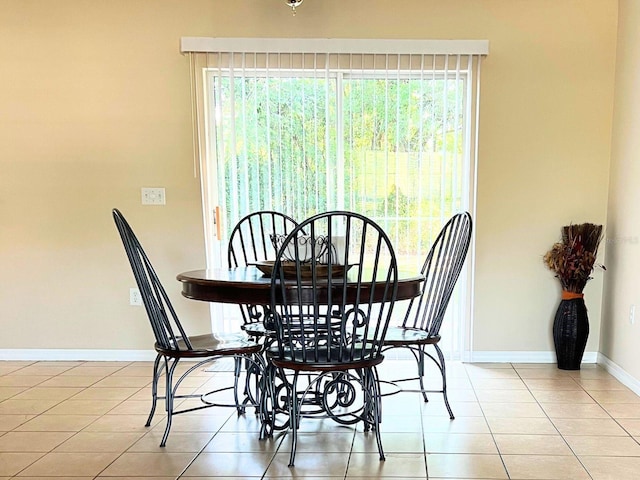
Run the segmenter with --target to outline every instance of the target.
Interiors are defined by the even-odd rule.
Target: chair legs
[[[293,376],[291,384],[288,388],[289,390],[288,394],[289,400],[289,410],[290,426],[292,437],[292,441],[289,464],[289,466],[293,468],[297,444],[297,432],[300,421],[299,413],[300,415],[300,408],[298,404],[297,394],[298,372],[296,371]],[[304,397],[302,397],[301,402]]]
[[[366,418],[369,425],[365,424],[365,431],[370,427],[375,432],[380,461],[385,459],[381,438],[380,428],[382,411],[381,406],[381,396],[380,385],[376,367],[369,369],[365,369],[364,373],[363,384],[365,394]]]
[[[439,360],[438,366],[440,370],[442,378],[442,391],[445,404],[449,414],[451,421],[455,418],[449,403],[447,393],[446,368],[444,356],[441,350],[437,344],[433,344],[435,349]]]
[[[260,414],[262,396],[257,387],[263,375],[264,363],[260,356],[234,355],[234,386],[227,386],[205,393],[185,394],[177,395],[178,389],[184,379],[195,370],[208,363],[218,360],[223,357],[214,357],[195,363],[191,366],[174,381],[175,372],[180,359],[158,354],[154,362],[152,387],[152,403],[150,412],[145,426],[150,427],[156,409],[158,400],[165,399],[165,411],[167,416],[165,430],[159,447],[165,447],[171,429],[173,417],[178,414],[216,406],[235,407],[239,415],[244,414],[247,405],[253,405],[256,409],[256,414]],[[207,395],[213,395],[232,388],[234,395],[234,404],[216,403],[207,399]],[[203,403],[198,406],[185,408],[175,411],[175,399],[198,399]],[[247,370],[247,379],[244,384],[245,392],[245,399],[241,402],[238,395],[238,390],[241,386],[240,377],[243,370]],[[158,383],[163,370],[165,375],[165,396],[158,396]],[[251,392],[251,387],[250,375],[256,375],[256,393]],[[243,368],[242,360],[247,362],[246,368]]]
[[[168,359],[161,354],[157,354],[154,363],[153,370],[152,393],[152,405],[145,427],[150,427],[156,409],[158,398],[164,398],[165,402],[165,410],[167,414],[167,421],[164,433],[159,447],[165,447],[172,421],[173,403],[172,379],[174,370],[178,362],[176,359],[170,366]],[[158,397],[158,382],[163,368],[165,371],[165,397]],[[164,363],[161,365],[161,360]]]
[[[446,369],[445,359],[441,350],[437,344],[432,344],[436,352],[436,356],[429,354],[425,349],[425,345],[412,346],[392,347],[390,348],[406,348],[411,351],[417,363],[418,376],[414,378],[403,378],[390,381],[396,384],[403,381],[418,380],[420,386],[419,390],[404,389],[400,388],[399,392],[417,392],[421,393],[425,403],[429,401],[427,393],[442,393],[445,405],[451,420],[456,419],[449,403],[447,392]],[[442,386],[442,390],[430,390],[426,388],[424,384],[425,368],[425,358],[431,359],[439,369],[441,376]]]
[[[289,468],[294,466],[301,417],[318,415],[323,418],[330,418],[343,425],[353,425],[360,422],[364,423],[364,432],[375,431],[380,460],[385,460],[380,431],[381,417],[381,395],[379,378],[375,367],[358,370],[355,376],[346,371],[338,373],[322,373],[309,381],[306,387],[299,387],[300,371],[295,371],[287,378],[283,369],[269,366],[266,370],[261,409],[262,418],[261,439],[271,436],[275,429],[289,428],[291,438],[291,446]],[[286,390],[286,412],[288,416],[287,422],[279,426],[275,424],[277,412],[282,410],[278,397],[280,389],[273,386],[276,379],[284,380],[284,390]],[[356,398],[352,383],[359,384],[362,388],[362,406],[351,412],[338,412],[333,409],[345,409],[353,405]],[[304,373],[301,377],[306,378]]]
[[[149,427],[153,418],[156,408],[158,397],[157,393],[158,391],[157,385],[160,374],[160,362],[162,358],[161,354],[157,354],[154,363],[153,371],[152,392],[152,403],[151,410],[148,417],[145,427]]]
[[[165,447],[172,423],[172,419],[174,410],[174,396],[173,375],[179,359],[170,360],[165,357],[166,383],[165,401],[167,417],[165,430],[159,447]]]

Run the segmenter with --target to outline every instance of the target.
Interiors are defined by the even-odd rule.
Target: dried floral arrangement
[[[554,272],[561,283],[562,289],[574,293],[582,293],[586,284],[591,277],[591,273],[596,266],[605,269],[604,265],[596,264],[597,251],[602,238],[602,226],[589,223],[570,225],[562,227],[562,242],[555,243],[549,251],[545,254],[543,259],[546,266]]]

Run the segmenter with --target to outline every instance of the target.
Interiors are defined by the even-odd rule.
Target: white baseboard
[[[488,363],[556,363],[556,354],[552,351],[473,351],[463,360],[467,362]],[[583,356],[582,363],[598,363],[598,352],[585,352]]]
[[[0,349],[0,360],[27,361],[154,361],[157,353],[153,350],[111,350],[89,349]]]
[[[630,375],[623,369],[603,354],[599,352],[598,357],[598,364],[602,366],[605,370],[638,395],[640,395],[640,380]]]

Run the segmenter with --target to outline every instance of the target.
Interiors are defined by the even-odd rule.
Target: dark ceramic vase
[[[553,336],[557,359],[557,365],[559,369],[568,370],[579,370],[586,345],[589,332],[589,325],[586,306],[581,295],[578,298],[562,299],[556,313],[553,328]]]

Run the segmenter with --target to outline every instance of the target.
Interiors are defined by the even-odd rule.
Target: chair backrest
[[[180,350],[178,343],[178,338],[182,339],[187,349],[191,350],[192,346],[165,291],[139,241],[127,221],[119,210],[113,209],[113,217],[122,241],[139,290],[158,346],[165,350]]]
[[[297,222],[292,218],[280,212],[264,210],[252,213],[238,221],[231,233],[228,244],[228,263],[230,267],[244,266],[252,262],[274,259],[276,253],[271,240],[271,235],[278,235],[287,234],[297,226]]]
[[[450,299],[466,258],[471,240],[472,230],[472,221],[471,216],[467,211],[455,215],[449,219],[440,232],[431,247],[421,271],[425,278],[420,297],[411,300],[403,323],[404,327],[418,328],[429,332],[430,336],[438,336],[439,332]]]
[[[316,215],[304,221],[289,234],[282,244],[277,254],[271,281],[271,310],[273,317],[278,355],[282,358],[294,357],[297,362],[318,364],[355,363],[379,358],[397,293],[398,275],[396,256],[388,236],[376,223],[364,216],[352,212],[334,211]]]

